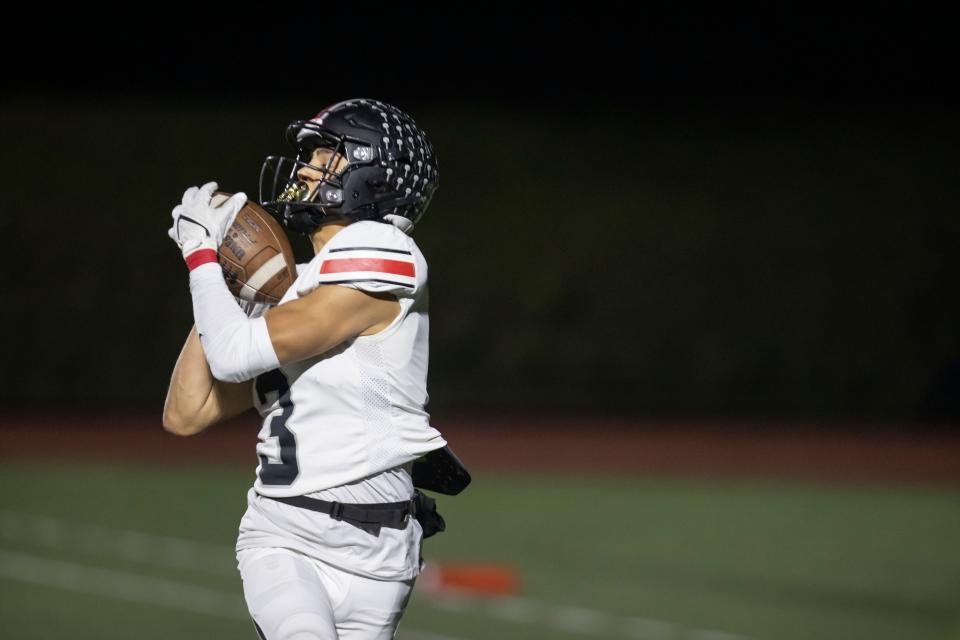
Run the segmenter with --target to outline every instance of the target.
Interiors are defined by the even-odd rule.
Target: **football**
[[[219,262],[223,269],[225,279],[231,292],[243,300],[260,303],[277,304],[296,277],[295,261],[291,245],[280,223],[257,203],[248,201],[237,214],[218,251]],[[213,206],[219,206],[233,194],[217,191],[210,200]]]

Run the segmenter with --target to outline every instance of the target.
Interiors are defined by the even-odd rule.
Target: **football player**
[[[209,204],[217,183],[189,188],[174,211],[170,236],[180,246],[188,266],[195,322],[175,366],[164,409],[164,428],[180,435],[194,434],[253,405],[264,419],[256,447],[259,463],[239,530],[237,555],[246,601],[260,637],[270,640],[392,638],[422,567],[421,544],[426,532],[416,511],[425,509],[411,480],[414,461],[447,445],[425,411],[428,354],[427,263],[411,235],[438,185],[437,159],[425,134],[406,113],[381,101],[355,98],[328,106],[312,119],[292,122],[285,131],[297,157],[267,157],[261,171],[260,202],[283,219],[288,229],[308,236],[317,255],[307,264],[297,266],[298,277],[276,307],[238,302],[228,291],[215,251],[247,196],[238,192],[217,209]]]

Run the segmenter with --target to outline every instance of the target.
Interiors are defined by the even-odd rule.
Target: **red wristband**
[[[186,265],[190,271],[204,264],[214,262],[218,262],[218,256],[217,251],[207,248],[197,250],[185,257]]]

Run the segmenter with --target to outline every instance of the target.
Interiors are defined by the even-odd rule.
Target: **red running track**
[[[468,468],[479,471],[491,469],[614,474],[798,478],[830,480],[960,483],[960,434],[954,431],[878,425],[856,427],[851,425],[724,422],[681,422],[576,418],[561,420],[435,416],[433,421]],[[260,419],[251,411],[196,436],[178,437],[163,431],[159,413],[34,413],[8,414],[0,423],[0,458],[98,459],[119,462],[136,461],[194,465],[199,462],[256,466],[254,448]]]

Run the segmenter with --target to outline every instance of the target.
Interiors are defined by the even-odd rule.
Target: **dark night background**
[[[692,5],[645,8],[630,16],[599,7],[462,14],[400,9],[259,20],[269,27],[193,18],[141,27],[141,18],[117,15],[129,28],[97,28],[12,20],[3,47],[0,162],[3,166],[5,261],[9,273],[1,404],[9,409],[123,408],[161,411],[168,376],[192,321],[186,271],[167,233],[169,213],[187,187],[216,179],[224,189],[254,194],[262,157],[284,151],[284,125],[347,97],[374,97],[407,110],[430,135],[440,160],[440,188],[415,237],[431,265],[431,410],[561,415],[576,413],[647,417],[817,419],[952,425],[960,418],[960,311],[956,262],[959,122],[951,90],[956,78],[950,21],[901,5],[886,12],[784,7],[737,15]]]

